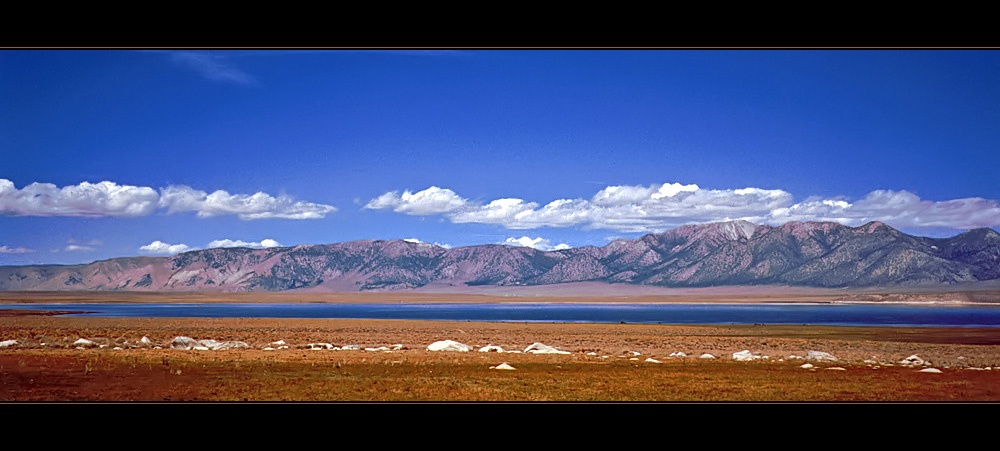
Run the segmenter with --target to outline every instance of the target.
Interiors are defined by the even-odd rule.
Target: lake
[[[933,327],[1000,327],[1000,306],[968,305],[964,306],[859,304],[546,304],[537,303],[453,304],[331,304],[324,303],[288,304],[169,304],[165,303],[133,304],[4,304],[1,308],[48,310],[68,310],[81,313],[72,316],[121,317],[200,317],[381,319],[516,322],[636,323],[649,324],[776,324]]]

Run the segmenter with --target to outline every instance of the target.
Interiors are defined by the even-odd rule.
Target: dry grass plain
[[[17,340],[19,345],[0,349],[0,403],[67,402],[301,402],[602,402],[751,402],[1000,402],[1000,331],[988,328],[893,328],[761,325],[753,326],[690,326],[634,324],[564,324],[322,319],[207,318],[90,318],[29,314],[9,310],[0,316],[0,340]],[[109,298],[116,302],[249,302],[289,302],[296,298],[285,295],[141,295],[116,293]],[[537,341],[567,351],[569,355],[480,352],[427,352],[427,344],[448,338],[478,348],[490,344],[518,351]],[[106,293],[3,293],[0,302],[93,302],[95,294],[108,301]],[[166,346],[176,335],[200,339],[245,341],[251,348],[212,351],[174,350]],[[810,349],[836,355],[836,362],[810,362],[815,368],[801,368]],[[309,350],[305,344],[357,345],[361,350]],[[731,355],[744,349],[765,358],[748,362],[734,361]],[[72,342],[84,337],[106,347],[76,349]],[[901,365],[901,360],[915,354],[930,363],[922,366]],[[324,301],[358,302],[358,296],[328,295]],[[263,350],[269,343],[284,339],[289,349]],[[136,345],[143,335],[164,349]],[[363,350],[402,344],[400,351]],[[470,295],[454,295],[448,300],[467,303]],[[653,300],[690,302],[690,293],[678,298]],[[504,362],[516,370],[491,369]],[[427,302],[420,294],[403,301]],[[714,354],[718,359],[697,359],[702,353]],[[919,372],[931,366],[941,373]],[[684,352],[688,357],[670,357],[675,352]],[[569,298],[545,298],[555,303]]]

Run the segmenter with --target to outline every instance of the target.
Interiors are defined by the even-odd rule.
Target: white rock
[[[242,341],[225,341],[217,344],[217,346],[211,349],[217,350],[236,349],[244,349],[249,348],[248,344]]]
[[[586,355],[591,356],[596,356],[597,354],[596,352],[590,351],[592,352],[587,352]]]
[[[505,351],[501,347],[490,344],[488,345],[483,347],[479,349],[478,348],[478,352],[496,352],[501,353]]]
[[[339,348],[333,348],[331,349],[348,350],[359,350],[361,349],[359,345],[353,344],[348,344],[344,345]]]
[[[733,359],[739,361],[750,361],[761,358],[753,355],[749,350],[745,350],[731,354]]]
[[[662,363],[662,362],[652,358],[648,358],[644,361],[646,362],[651,363]]]
[[[212,339],[203,339],[201,340],[197,340],[198,343],[203,347],[210,349],[214,349],[221,343],[217,341]]]
[[[402,344],[395,344],[391,346],[391,350],[396,351],[402,350],[405,349],[404,345]]]
[[[509,364],[505,362],[493,367],[491,367],[491,369],[504,370],[515,370],[515,368],[509,365]]]
[[[806,357],[807,360],[818,361],[837,361],[838,359],[834,356],[826,352],[809,350]]]
[[[147,336],[143,336],[139,341],[139,343],[144,345],[148,345],[152,344],[152,342]]]
[[[241,348],[249,348],[248,344],[241,341],[225,341],[221,342],[216,340],[209,339],[197,340],[198,346],[195,348],[202,347],[211,350],[221,350]]]
[[[387,351],[391,350],[387,347],[385,346],[381,346],[379,347],[372,347],[364,348],[366,352],[367,351],[372,352],[383,351]]]
[[[79,348],[84,348],[96,346],[95,343],[89,340],[82,338],[80,338],[73,343],[73,345]]]
[[[805,363],[801,365],[800,368],[807,369],[814,368],[814,365],[813,365],[809,363]]]
[[[171,342],[170,346],[172,349],[187,350],[193,349],[196,347],[201,346],[198,341],[197,341],[192,338],[184,336],[176,336]]]
[[[270,346],[275,347],[286,345],[288,344],[282,339],[279,339],[281,340],[275,341],[269,344]]]
[[[917,372],[928,373],[942,373],[942,371],[936,368],[925,368],[920,370]]]
[[[842,371],[846,371],[846,369],[842,367],[828,367],[824,369],[831,370]]]
[[[913,365],[917,366],[925,364],[925,360],[914,354],[898,362],[901,364],[908,365]]]
[[[467,352],[473,349],[471,346],[452,340],[441,340],[428,345],[427,350],[430,351],[446,351]]]
[[[637,361],[640,359],[636,357],[633,357],[628,359],[631,361]]]
[[[671,357],[684,357],[688,356],[684,353],[679,351],[678,352],[674,352],[668,355]]]
[[[331,350],[335,349],[335,346],[329,343],[310,343],[305,346],[311,350]]]
[[[717,358],[713,355],[708,353],[705,353],[701,355],[700,354],[699,358],[704,359],[713,359]]]
[[[17,340],[13,340],[0,341],[0,348],[4,348],[8,347],[15,346],[18,344]]]
[[[537,342],[536,342],[524,349],[524,353],[541,354],[571,354],[570,352],[557,349],[557,348],[550,346]]]

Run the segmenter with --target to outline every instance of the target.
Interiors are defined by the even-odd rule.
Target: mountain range
[[[440,286],[531,286],[585,281],[670,287],[772,285],[819,287],[937,286],[1000,279],[1000,234],[989,228],[974,229],[949,238],[929,238],[905,234],[877,220],[855,228],[831,222],[791,222],[780,226],[758,225],[743,220],[684,226],[631,240],[619,239],[601,247],[588,246],[546,252],[526,247],[487,244],[449,249],[430,244],[396,240],[371,240],[260,249],[240,248],[216,248],[186,252],[168,257],[123,257],[76,265],[0,266],[0,290],[252,291],[318,290],[339,292],[407,289]]]

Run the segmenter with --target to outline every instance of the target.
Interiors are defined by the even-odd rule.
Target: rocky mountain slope
[[[389,239],[262,249],[220,248],[187,252],[170,257],[124,257],[78,265],[0,266],[0,290],[282,291],[300,289],[335,291],[397,290],[434,285],[538,285],[590,281],[676,287],[743,285],[784,285],[818,287],[849,287],[942,285],[1000,279],[1000,234],[990,229],[975,229],[947,239],[910,236],[877,221],[856,228],[829,222],[793,222],[778,226],[757,225],[743,221],[685,226],[632,240],[617,240],[602,247],[591,246],[548,252],[506,245],[484,245],[447,249],[429,244]]]

